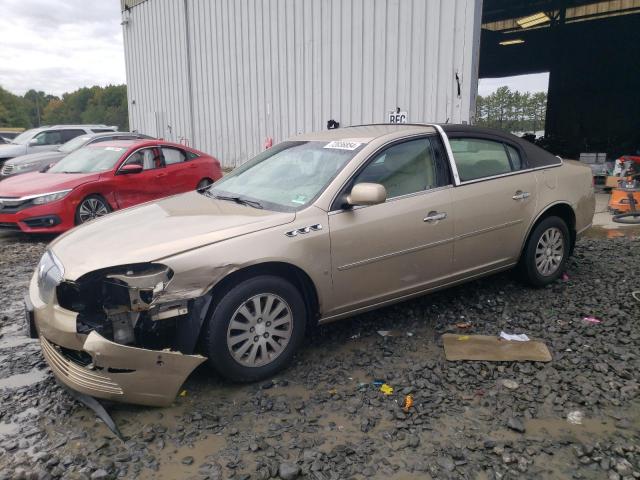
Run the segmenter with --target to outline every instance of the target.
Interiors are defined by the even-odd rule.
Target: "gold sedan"
[[[114,213],[70,231],[53,242],[34,273],[26,303],[33,334],[39,336],[46,359],[59,380],[75,390],[101,398],[151,405],[169,405],[189,373],[204,360],[223,376],[235,381],[252,381],[271,376],[289,363],[309,326],[332,321],[514,267],[529,284],[540,287],[559,278],[577,237],[591,225],[595,205],[590,169],[578,163],[560,159],[526,141],[501,132],[462,125],[373,125],[347,128],[299,136],[263,152],[210,187]]]

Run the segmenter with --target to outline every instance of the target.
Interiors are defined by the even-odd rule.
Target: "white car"
[[[24,132],[14,138],[8,143],[4,144],[0,144],[0,169],[6,160],[23,155],[54,150],[59,146],[76,137],[87,134],[118,131],[118,127],[114,126],[100,125],[56,125],[31,129]]]

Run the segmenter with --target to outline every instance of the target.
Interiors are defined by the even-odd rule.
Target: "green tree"
[[[478,96],[476,106],[476,124],[508,131],[532,132],[544,128],[547,95],[543,92],[536,93],[512,91],[504,85],[488,96]]]
[[[29,118],[22,98],[15,95],[0,87],[0,126],[7,127],[17,127],[28,128],[30,124]]]

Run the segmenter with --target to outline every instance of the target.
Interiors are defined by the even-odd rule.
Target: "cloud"
[[[125,69],[120,10],[120,2],[116,0],[4,0],[0,20],[0,86],[14,93],[21,94],[32,88],[59,95],[86,86],[125,83]]]

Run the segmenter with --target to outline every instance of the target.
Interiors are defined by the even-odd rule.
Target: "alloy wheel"
[[[88,221],[108,214],[109,210],[105,203],[101,200],[97,198],[86,198],[81,204],[78,211],[78,216],[80,220],[80,223],[84,223]]]
[[[227,329],[227,346],[234,360],[245,367],[259,367],[268,364],[278,357],[286,348],[291,338],[293,326],[292,311],[286,301],[277,295],[269,293],[264,293],[253,296],[241,304],[234,313]]]
[[[540,237],[537,244],[535,254],[535,263],[538,273],[544,276],[549,276],[554,274],[560,266],[564,257],[564,250],[565,246],[564,237],[561,231],[556,227],[551,227],[544,231]]]

